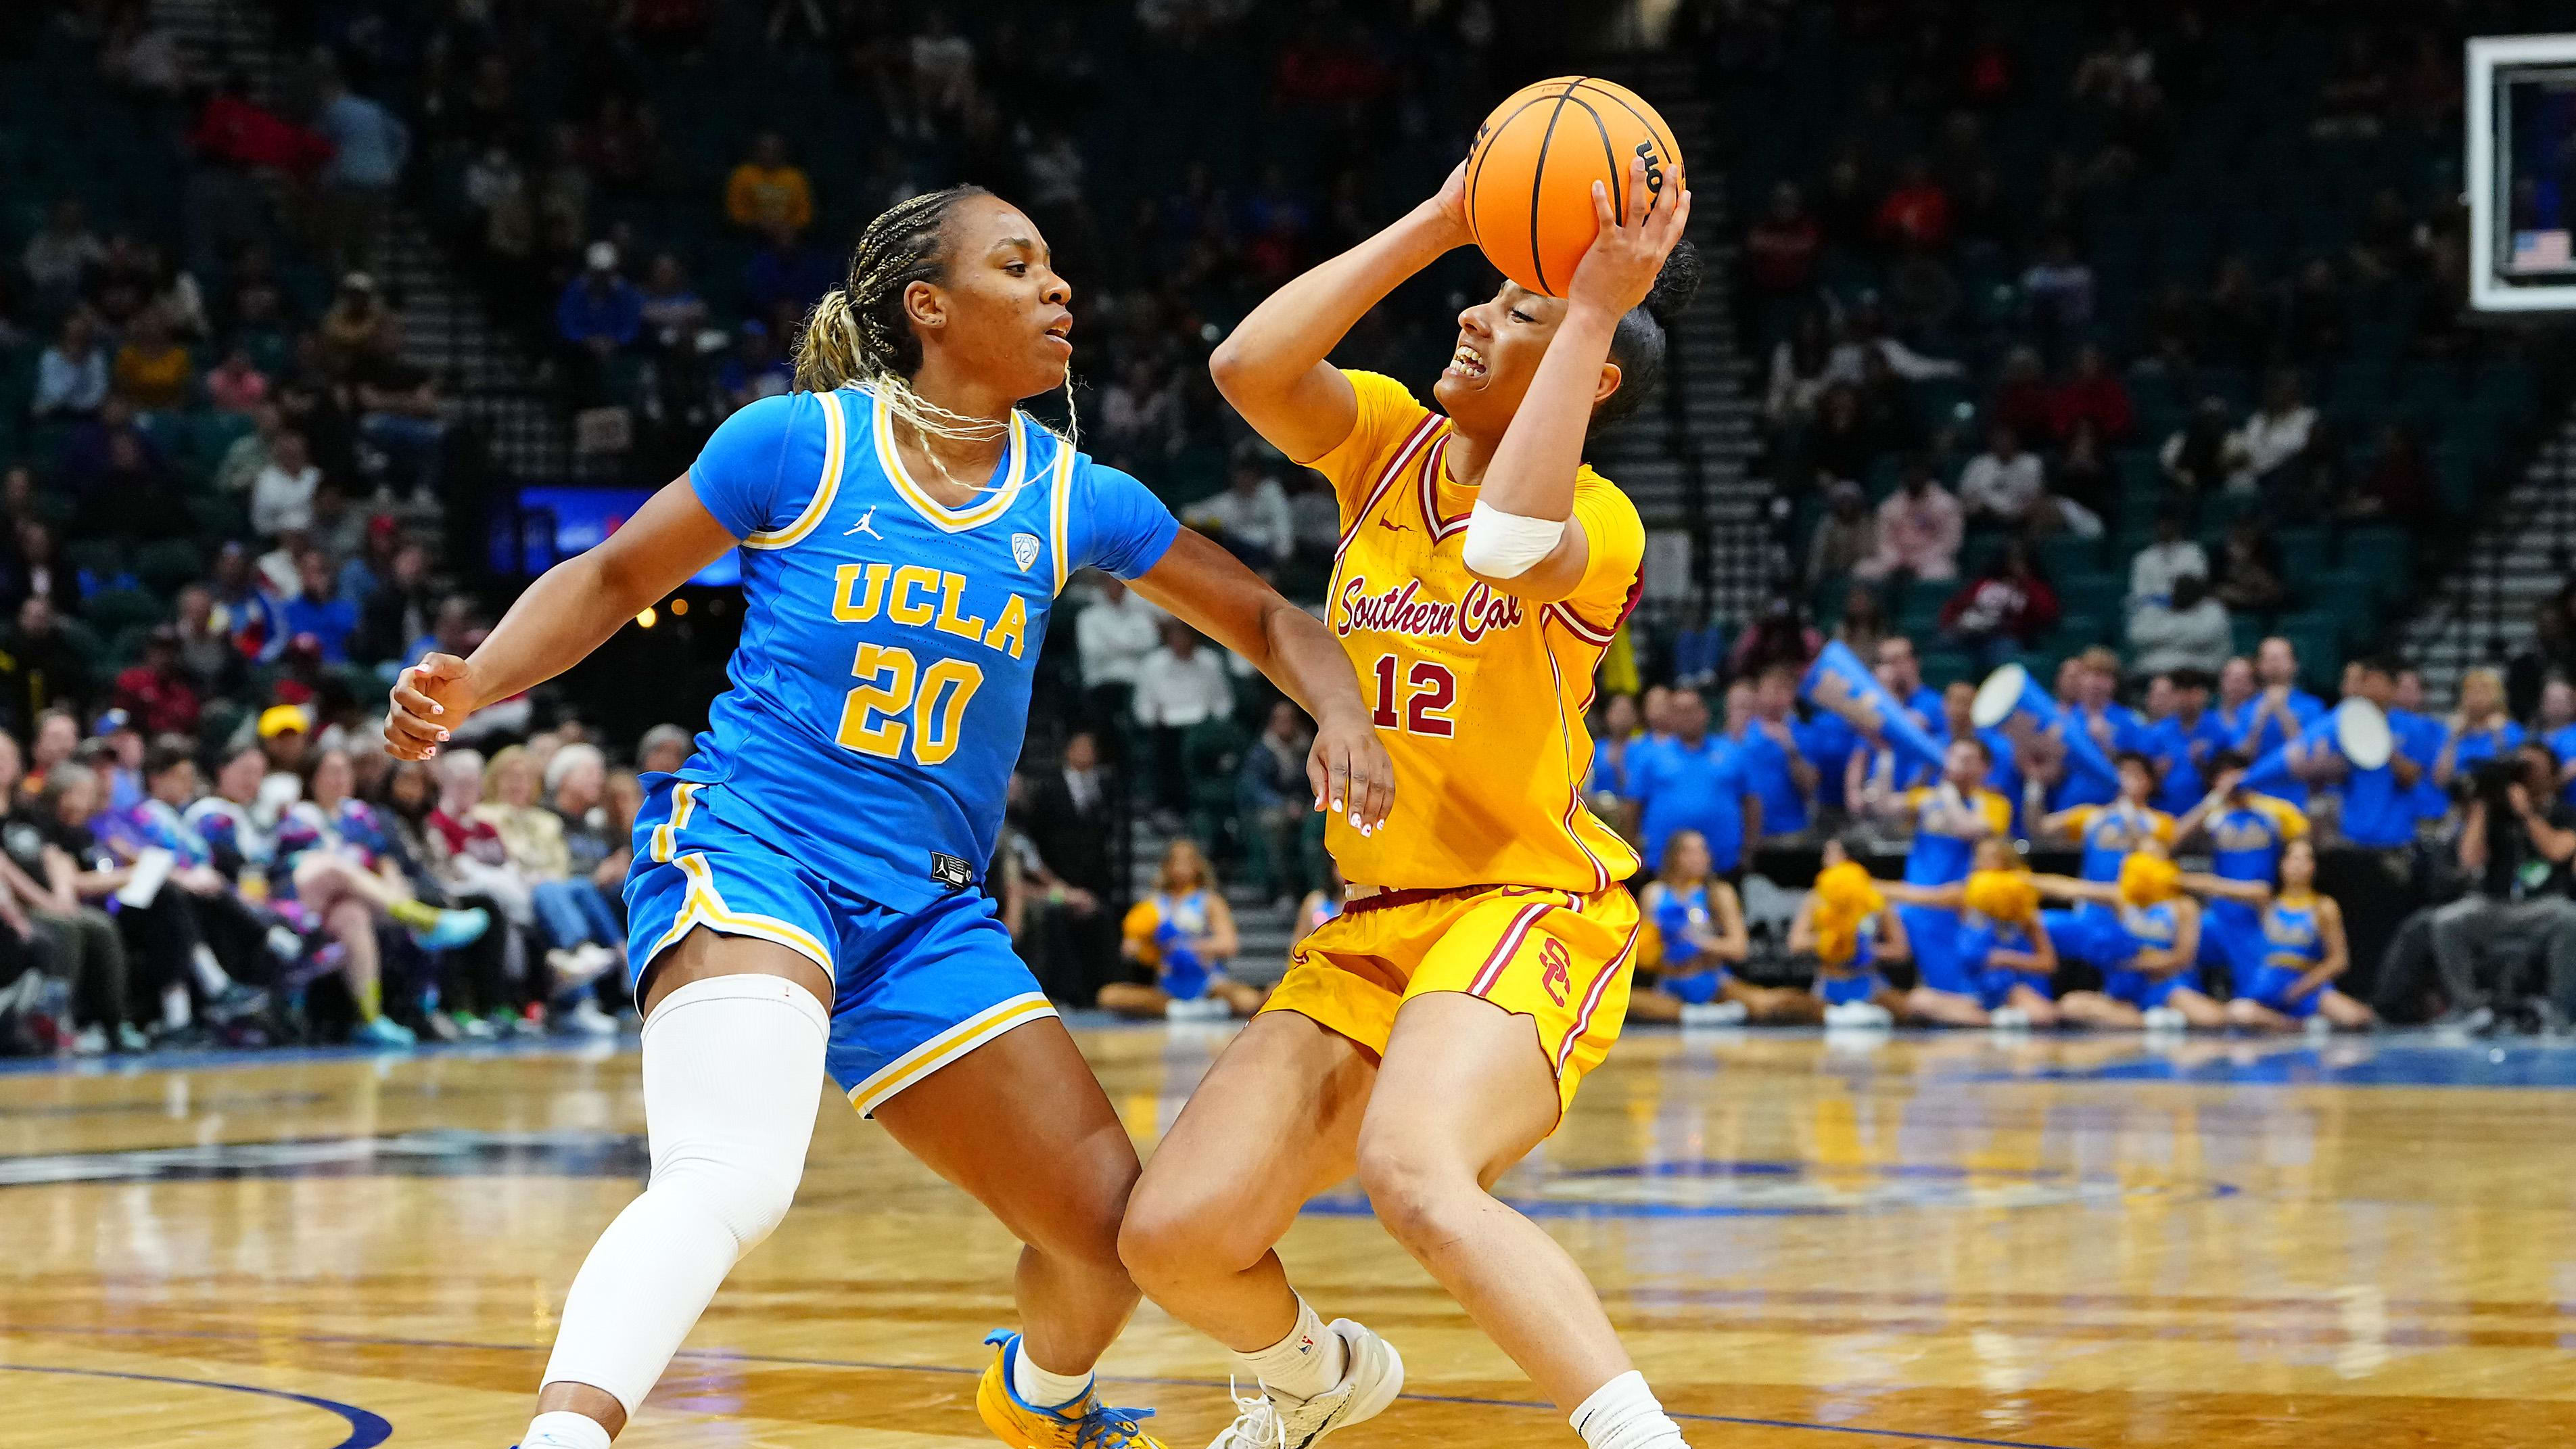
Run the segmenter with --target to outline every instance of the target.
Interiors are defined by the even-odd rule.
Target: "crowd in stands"
[[[1482,5],[1388,15],[1339,4],[1275,11],[1240,5],[930,8],[708,0],[613,8],[353,3],[324,7],[310,29],[417,137],[416,195],[505,319],[546,359],[549,384],[568,407],[618,412],[626,453],[605,463],[645,481],[670,477],[726,412],[789,386],[787,357],[805,312],[839,277],[860,225],[892,201],[962,180],[983,184],[1028,210],[1075,289],[1077,390],[1088,447],[1183,502],[1219,491],[1244,432],[1220,406],[1202,365],[1211,342],[1262,295],[1414,196],[1382,194],[1396,176],[1436,176],[1481,108],[1495,28]],[[1366,354],[1435,356],[1448,301],[1436,294],[1401,303],[1357,342]],[[1271,456],[1265,476],[1294,487],[1300,480]],[[1294,540],[1274,530],[1277,561],[1287,563]]]
[[[1730,180],[1743,211],[1739,314],[1762,364],[1763,473],[1793,501],[1796,607],[1828,625],[1853,607],[1917,637],[1935,680],[1969,676],[2011,657],[2042,670],[2094,643],[2125,645],[2132,694],[2162,666],[2215,667],[2275,629],[2299,639],[2314,688],[2331,687],[2342,659],[2373,646],[2418,569],[2436,561],[2429,525],[2467,515],[2535,420],[2539,343],[2464,329],[2466,216],[2457,204],[2458,48],[2465,12],[2335,17],[2293,6],[2257,11],[1984,5],[1796,11],[1769,5],[1685,7],[1678,25],[1727,105],[1763,128]]]

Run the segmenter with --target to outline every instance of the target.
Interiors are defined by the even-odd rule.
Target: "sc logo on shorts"
[[[1566,1005],[1570,988],[1570,955],[1563,943],[1552,937],[1543,939],[1539,954],[1543,968],[1541,985],[1555,1005],[1562,1007]]]

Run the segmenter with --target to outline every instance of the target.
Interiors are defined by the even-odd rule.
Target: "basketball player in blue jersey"
[[[2309,834],[2306,814],[2285,800],[2245,789],[2242,785],[2248,762],[2240,752],[2225,751],[2212,758],[2212,792],[2176,823],[2175,840],[2180,843],[2205,834],[2212,853],[2214,875],[2224,879],[2268,883],[2275,878],[2284,846]],[[2229,973],[2233,994],[2241,995],[2258,962],[2243,953],[2254,937],[2255,911],[2245,903],[2222,896],[2210,900],[2209,922],[2201,937],[2200,963],[2220,966]]]
[[[1906,883],[1920,887],[1940,887],[1964,881],[1970,873],[1979,841],[2004,837],[2010,828],[2011,805],[1984,784],[1993,763],[1984,742],[1974,734],[1951,740],[1944,752],[1942,777],[1938,783],[1899,792],[1883,790],[1874,776],[1864,802],[1874,814],[1910,821],[1914,834],[1903,875]],[[1960,929],[1958,912],[1904,899],[1889,891],[1911,948],[1922,987],[1945,996],[1972,1000],[1979,994],[1955,948]]]
[[[796,392],[752,404],[721,425],[694,466],[594,550],[556,566],[528,589],[469,659],[432,654],[395,685],[387,739],[397,757],[425,758],[479,705],[515,695],[572,667],[630,618],[729,550],[742,549],[745,625],[708,730],[676,774],[650,777],[626,890],[654,1171],[647,1188],[605,1232],[572,1285],[526,1447],[602,1449],[627,1422],[735,1261],[775,1228],[799,1182],[825,1074],[920,1159],[983,1202],[1024,1244],[1015,1280],[1023,1333],[1003,1335],[976,1399],[986,1425],[1015,1449],[1157,1449],[1130,1412],[1100,1405],[1090,1369],[1139,1301],[1115,1242],[1139,1163],[1116,1114],[976,884],[995,844],[1045,628],[1066,578],[1083,566],[1104,569],[1259,666],[1318,721],[1308,772],[1318,801],[1371,831],[1391,805],[1392,773],[1339,642],[1215,544],[1186,530],[1134,478],[1094,464],[1015,407],[1067,382],[1069,291],[1027,216],[980,188],[959,187],[900,202],[864,229],[845,286],[823,298],[798,345]]]
[[[2339,903],[2314,889],[2316,859],[2313,841],[2303,838],[2288,841],[2280,851],[2278,884],[2191,873],[2181,877],[2184,888],[2210,897],[2213,928],[2249,932],[2250,939],[2231,948],[2236,955],[2257,962],[2251,974],[2238,979],[2235,997],[2224,1008],[2229,1023],[2257,1030],[2365,1030],[2376,1019],[2369,1006],[2333,987],[2350,963]],[[2247,912],[2250,924],[2217,926],[2217,908],[2226,903]]]

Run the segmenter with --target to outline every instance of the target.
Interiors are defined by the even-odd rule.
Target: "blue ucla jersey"
[[[1942,885],[1966,880],[1973,864],[1977,837],[1951,833],[1952,815],[1940,807],[1938,788],[1917,787],[1903,797],[1914,821],[1914,837],[1907,856],[1904,879],[1916,885]],[[1992,790],[1979,789],[1966,797],[1964,804],[1985,823],[1988,833],[2002,835],[2010,829],[2011,805]]]
[[[2148,906],[2121,905],[2118,914],[2119,926],[2129,939],[2131,955],[2145,949],[2170,950],[2175,946],[2178,933],[2177,913],[2171,900]]]
[[[740,542],[746,615],[723,692],[678,778],[699,784],[695,803],[874,902],[916,911],[980,874],[994,853],[1009,777],[1022,747],[1033,676],[1053,604],[1071,572],[1090,565],[1130,579],[1156,564],[1179,530],[1169,510],[1134,478],[1094,462],[1015,411],[1002,461],[987,490],[962,508],[944,508],[907,474],[895,450],[886,403],[858,389],[768,397],[742,409],[718,427],[688,475],[700,503]]]
[[[2325,947],[2313,896],[2300,898],[2295,904],[2279,897],[2263,909],[2261,920],[2263,966],[2303,974],[2324,960]]]
[[[2079,826],[2082,855],[2079,875],[2083,880],[2106,883],[2117,881],[2126,855],[2149,842],[2169,842],[2172,837],[2172,818],[2153,809],[2115,801],[2107,806],[2089,807]]]
[[[2262,795],[2247,795],[2241,804],[2229,802],[2206,817],[2204,828],[2212,845],[2213,873],[2225,879],[2270,883],[2275,877],[2280,853],[2287,841],[2306,834],[2305,815],[2284,800]]]

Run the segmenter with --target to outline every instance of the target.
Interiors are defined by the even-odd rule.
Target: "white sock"
[[[1013,1390],[1024,1403],[1037,1408],[1061,1408],[1071,1405],[1089,1393],[1094,1375],[1088,1370],[1076,1375],[1055,1374],[1037,1365],[1026,1351],[1024,1338],[1012,1354],[1011,1382]]]
[[[208,946],[201,944],[196,947],[192,957],[195,978],[200,990],[210,998],[219,996],[232,987],[233,983]]]
[[[1233,1356],[1242,1369],[1257,1378],[1265,1388],[1303,1401],[1332,1389],[1346,1373],[1347,1345],[1323,1323],[1308,1303],[1300,1295],[1296,1326],[1278,1343],[1253,1353],[1237,1353]]]
[[[521,1438],[519,1449],[609,1449],[612,1437],[603,1426],[585,1416],[565,1411],[538,1414]]]
[[[1640,1372],[1631,1370],[1600,1387],[1570,1415],[1570,1422],[1591,1449],[1668,1449],[1686,1444],[1676,1423],[1666,1414]]]
[[[185,984],[174,982],[164,988],[162,999],[162,1024],[166,1029],[177,1030],[188,1028],[192,1020],[192,1006],[190,997]]]
[[[632,1416],[735,1262],[773,1230],[793,1198],[815,1123],[828,1028],[824,1007],[802,986],[778,977],[733,974],[681,985],[657,1006],[643,1030],[643,1089],[653,1170],[647,1190],[625,1208],[599,1239],[570,1288],[543,1383],[575,1382],[609,1393]]]

